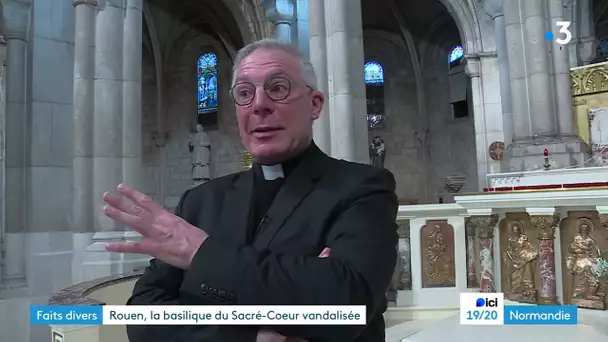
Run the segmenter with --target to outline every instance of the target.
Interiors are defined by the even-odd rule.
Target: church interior
[[[29,325],[29,305],[59,304],[123,305],[149,257],[112,253],[103,249],[105,242],[138,241],[138,234],[101,217],[101,193],[124,181],[151,196],[168,210],[174,210],[183,192],[206,181],[251,168],[251,157],[242,145],[230,90],[234,57],[239,49],[256,40],[271,38],[296,45],[315,66],[320,90],[327,96],[322,118],[315,123],[315,143],[330,156],[385,168],[394,173],[399,201],[397,266],[388,294],[386,341],[444,341],[451,331],[464,340],[478,332],[457,324],[460,292],[505,293],[505,302],[524,305],[577,305],[579,324],[554,331],[500,327],[504,339],[565,341],[572,337],[601,341],[608,337],[608,113],[608,0],[382,0],[180,0],[0,0],[0,311],[0,335],[17,342],[127,341],[124,327],[88,327],[80,329]],[[569,22],[566,37],[556,23]],[[345,93],[346,103],[335,99]]]

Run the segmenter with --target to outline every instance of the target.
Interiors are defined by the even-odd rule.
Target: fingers
[[[318,257],[321,258],[328,258],[330,256],[331,248],[327,247],[326,248],[325,247],[321,253],[320,253]]]
[[[136,215],[130,214],[114,207],[110,205],[106,205],[103,209],[103,213],[108,217],[129,226],[143,235],[148,235],[143,231],[143,222],[142,218]]]
[[[135,204],[148,211],[154,213],[164,210],[161,206],[154,202],[152,198],[124,184],[120,184],[117,188],[120,193],[131,200]]]
[[[108,243],[105,248],[110,252],[123,253],[150,254],[150,247],[144,242],[135,242],[131,243]]]
[[[129,214],[133,215],[142,216],[142,209],[140,206],[136,205],[129,199],[123,196],[114,194],[109,192],[105,192],[102,197],[106,203],[112,207]]]

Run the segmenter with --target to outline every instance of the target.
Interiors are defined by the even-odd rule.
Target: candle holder
[[[545,170],[549,170],[551,168],[551,164],[549,162],[549,153],[547,149],[544,149],[544,165]]]

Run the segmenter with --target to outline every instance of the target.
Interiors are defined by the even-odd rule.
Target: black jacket
[[[367,326],[277,326],[272,329],[286,336],[300,337],[312,342],[380,342],[385,340],[383,313],[388,305],[385,296],[396,262],[396,217],[398,205],[393,174],[387,170],[330,158],[313,144],[283,185],[251,245],[246,244],[248,222],[253,183],[253,170],[214,179],[185,193],[176,210],[176,214],[210,234],[197,253],[187,272],[153,259],[135,286],[128,305],[367,305]],[[247,326],[128,326],[127,330],[130,342],[256,342],[257,328]],[[332,248],[330,257],[322,260],[317,257],[325,246]]]

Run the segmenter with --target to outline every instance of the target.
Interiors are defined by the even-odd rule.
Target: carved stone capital
[[[476,230],[477,235],[482,239],[489,238],[493,238],[494,234],[494,229],[498,221],[498,215],[494,214],[495,215],[481,216],[473,216],[469,217],[469,224],[474,226]]]
[[[479,77],[481,72],[480,61],[478,58],[470,57],[465,57],[466,61],[465,68],[465,73],[470,77]]]
[[[404,220],[397,220],[397,225],[398,225],[397,229],[397,233],[399,238],[409,238],[410,236],[410,220],[406,219]]]
[[[600,224],[602,227],[604,229],[608,230],[608,214],[601,214],[600,217]]]
[[[538,229],[538,239],[543,240],[550,240],[555,238],[555,230],[558,225],[560,221],[560,217],[557,213],[553,215],[537,215],[531,216],[530,220],[533,225]]]
[[[2,17],[1,19],[3,23],[2,28],[3,32],[2,33],[5,38],[9,40],[13,39],[27,41],[29,34],[31,15],[31,7],[32,5],[31,0],[8,0],[2,2]]]
[[[474,236],[477,234],[478,228],[478,220],[471,219],[471,217],[466,217],[465,220],[465,231],[467,236]]]
[[[260,4],[264,10],[266,19],[273,23],[275,25],[286,23],[287,24],[291,24],[294,19],[294,5],[292,0],[262,0]]]

